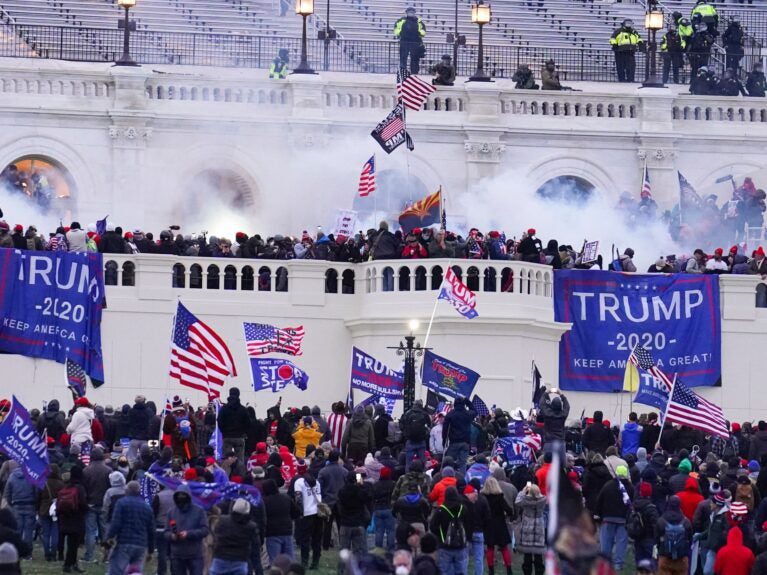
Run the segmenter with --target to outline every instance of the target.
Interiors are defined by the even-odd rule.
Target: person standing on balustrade
[[[423,42],[423,38],[426,34],[426,28],[422,20],[417,17],[415,8],[407,7],[405,16],[397,20],[394,26],[394,35],[400,42],[400,69],[406,69],[407,65],[408,55],[410,58],[410,72],[413,74],[418,74],[420,70],[420,61],[425,55],[425,47]]]
[[[636,59],[635,55],[637,50],[643,48],[643,43],[638,33],[633,27],[633,21],[629,19],[625,19],[622,23],[621,27],[615,30],[610,39],[610,43],[615,54],[616,68],[619,82],[626,82],[633,83],[635,79]]]

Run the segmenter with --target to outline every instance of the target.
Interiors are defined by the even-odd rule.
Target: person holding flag
[[[194,417],[190,417],[190,410],[189,406],[184,404],[180,397],[177,394],[173,399],[171,405],[172,409],[171,413],[165,416],[163,424],[163,434],[170,438],[170,445],[173,450],[173,456],[182,460],[182,461],[189,462],[197,457],[198,452],[197,439],[197,425]]]

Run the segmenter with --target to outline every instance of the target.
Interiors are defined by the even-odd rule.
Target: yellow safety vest
[[[694,7],[691,14],[693,17],[697,14],[700,14],[701,18],[708,18],[706,17],[715,18],[717,14],[716,9],[712,5],[706,4],[699,4]]]
[[[666,52],[668,50],[667,41],[667,37],[668,33],[664,35],[662,39],[660,48],[662,52]],[[683,51],[686,47],[686,42],[684,37],[680,34],[679,33],[680,44]]]
[[[610,40],[611,45],[620,47],[627,46],[636,46],[640,41],[639,35],[633,31],[628,31],[621,28],[617,33],[612,36]]]
[[[394,27],[394,37],[399,38],[401,34],[403,25],[408,17],[404,17],[397,20]],[[426,34],[426,29],[424,24],[422,20],[418,17],[418,29],[419,35],[423,38]]]
[[[269,79],[285,79],[288,73],[287,64],[280,59],[278,58],[273,60],[269,70]]]

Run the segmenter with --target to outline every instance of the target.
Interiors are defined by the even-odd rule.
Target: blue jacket
[[[632,454],[636,455],[638,449],[640,445],[640,438],[642,430],[641,426],[634,422],[629,422],[625,424],[621,433],[622,455]]]
[[[443,442],[458,443],[470,443],[471,435],[470,429],[472,422],[476,416],[475,412],[466,408],[465,404],[459,403],[454,409],[447,414],[443,423]]]
[[[146,547],[150,554],[154,551],[155,524],[151,507],[139,496],[130,495],[117,500],[106,539],[117,539],[117,545],[134,545]]]
[[[469,483],[474,477],[478,478],[482,487],[483,487],[486,480],[490,475],[490,471],[488,465],[479,463],[473,463],[466,472],[465,477],[466,482]]]
[[[191,503],[184,509],[179,507],[174,493],[174,506],[168,513],[167,523],[164,535],[170,543],[170,553],[172,558],[194,559],[203,557],[203,549],[202,540],[210,533],[206,512],[198,505]],[[187,533],[186,537],[182,540],[172,541],[172,535],[183,531]],[[175,493],[190,493],[188,485],[181,484]]]
[[[37,490],[26,478],[22,470],[17,467],[11,474],[6,484],[3,497],[12,507],[25,506],[34,507],[37,501]]]

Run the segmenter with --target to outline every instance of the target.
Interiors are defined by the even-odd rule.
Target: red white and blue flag
[[[375,154],[364,164],[360,177],[358,189],[359,195],[361,197],[366,197],[376,190],[376,177]]]
[[[475,308],[476,306],[476,296],[456,275],[451,267],[448,267],[440,289],[438,298],[446,301],[452,305],[460,314],[469,319],[478,318],[478,313]]]
[[[250,357],[254,357],[270,353],[283,353],[294,356],[302,355],[301,346],[305,333],[303,326],[283,328],[279,328],[266,324],[244,323],[244,328],[247,352]]]
[[[647,165],[644,166],[644,171],[642,187],[640,194],[641,198],[652,198],[652,190]]]
[[[67,384],[76,399],[84,396],[87,382],[87,379],[85,371],[82,366],[67,358],[65,371]]]
[[[177,380],[181,385],[206,392],[210,401],[219,397],[226,378],[237,374],[233,358],[227,345],[217,333],[191,313],[179,302],[175,319],[171,353],[170,377]]]

